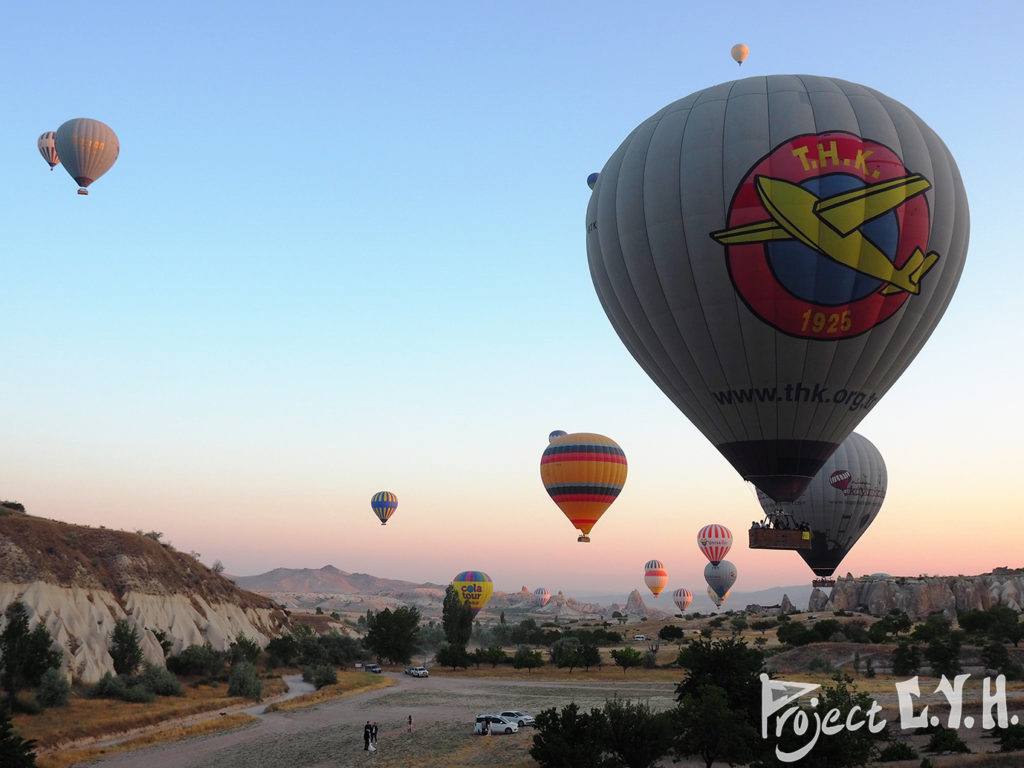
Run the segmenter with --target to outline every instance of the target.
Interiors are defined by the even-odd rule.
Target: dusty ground
[[[111,756],[88,765],[115,768],[346,768],[371,764],[385,768],[467,768],[471,766],[501,766],[505,768],[536,768],[528,753],[533,731],[529,727],[514,735],[472,736],[474,715],[510,708],[534,713],[574,701],[586,710],[615,697],[646,701],[656,710],[674,705],[673,681],[636,681],[610,674],[606,680],[566,682],[498,679],[438,674],[426,680],[387,672],[397,685],[301,710],[263,715],[254,724],[237,730]],[[976,754],[963,756],[928,756],[936,768],[982,767],[987,768],[1019,768],[1024,765],[1022,753],[1001,756],[980,754],[996,747],[976,729],[959,731]],[[367,719],[379,725],[378,752],[369,754],[362,749],[362,728]],[[870,693],[884,705],[895,706],[891,680],[884,680]],[[1011,695],[1010,712],[1024,714],[1024,702]],[[921,757],[911,761],[885,764],[897,768],[918,768]],[[662,766],[696,767],[700,761],[673,762],[666,760]],[[410,713],[414,719],[414,734],[407,734],[405,722]],[[898,714],[891,708],[883,716],[898,724]],[[920,750],[925,737],[910,739]]]
[[[411,678],[398,673],[396,686],[339,700],[300,711],[263,715],[254,725],[234,731],[112,756],[89,764],[106,768],[262,768],[302,768],[362,766],[369,763],[388,768],[451,768],[488,765],[513,766],[534,764],[527,756],[533,730],[528,728],[518,734],[477,737],[471,735],[475,714],[513,708],[533,713],[574,700],[582,707],[599,706],[614,696],[648,701],[653,708],[666,708],[674,704],[672,682],[636,682],[617,680],[579,684],[435,676],[428,679]],[[379,723],[378,752],[369,754],[363,750],[362,729],[367,719]],[[411,714],[414,720],[414,734],[406,733],[406,718]]]

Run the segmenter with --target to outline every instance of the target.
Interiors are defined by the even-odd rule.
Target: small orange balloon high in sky
[[[590,433],[572,433],[549,438],[549,444],[543,453],[540,466],[541,477],[546,490],[556,504],[581,533],[577,541],[589,542],[589,533],[600,517],[615,500],[621,491],[627,475],[627,464],[625,454],[615,441],[602,435]]]
[[[740,43],[738,43],[731,48],[731,57],[736,61],[738,65],[741,65],[747,57],[749,53],[749,49],[747,45]]]

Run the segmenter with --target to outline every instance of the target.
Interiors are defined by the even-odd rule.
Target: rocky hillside
[[[116,620],[126,619],[138,630],[146,658],[162,665],[164,655],[154,632],[165,632],[174,653],[189,645],[210,642],[215,648],[225,649],[240,632],[264,645],[286,625],[285,613],[270,599],[241,589],[194,558],[159,542],[159,536],[67,524],[28,515],[8,504],[0,507],[0,611],[16,599],[26,603],[33,618],[43,622],[63,651],[68,674],[84,682],[94,681],[113,668],[107,649],[109,635]]]
[[[1024,611],[1024,569],[997,568],[991,573],[972,576],[939,576],[895,577],[884,573],[854,578],[849,574],[838,580],[830,593],[816,590],[812,593],[809,604],[809,611],[845,610],[865,612],[875,616],[883,616],[893,609],[903,610],[913,619],[921,619],[933,613],[940,612],[950,619],[955,619],[957,612],[975,609],[983,610],[995,605],[1003,605],[1018,611]]]

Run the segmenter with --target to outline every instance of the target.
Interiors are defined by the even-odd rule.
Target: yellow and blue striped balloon
[[[380,521],[382,525],[385,525],[397,508],[398,504],[397,497],[394,493],[387,491],[382,491],[375,494],[371,500],[371,508]]]

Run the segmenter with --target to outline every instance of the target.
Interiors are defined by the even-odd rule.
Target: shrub
[[[939,725],[935,730],[925,748],[926,751],[934,753],[943,753],[947,752],[956,753],[968,753],[971,751],[967,745],[960,737],[956,731]]]
[[[184,696],[180,682],[170,671],[148,661],[143,663],[143,670],[137,678],[139,684],[152,693],[161,696]]]
[[[244,633],[239,633],[234,641],[229,646],[228,654],[233,664],[240,661],[246,661],[254,664],[257,660],[262,652],[258,643],[254,640],[248,639]]]
[[[238,696],[256,700],[261,700],[263,683],[253,665],[249,662],[242,661],[232,666],[228,679],[228,696]]]
[[[899,741],[892,741],[879,752],[878,762],[889,762],[903,760],[915,759],[919,756],[916,749],[908,743]]]
[[[226,653],[215,650],[209,642],[201,646],[193,645],[183,649],[180,654],[167,658],[167,668],[174,673],[181,676],[197,676],[209,679],[222,679],[226,663]]]
[[[307,667],[303,669],[302,674],[303,680],[313,684],[317,690],[328,685],[336,684],[338,680],[335,668],[329,665],[317,665],[313,667]]]
[[[44,707],[68,706],[71,688],[65,676],[59,669],[49,668],[42,676],[36,697],[38,703]]]
[[[155,695],[144,686],[139,678],[132,678],[112,675],[108,672],[93,686],[86,691],[86,698],[116,699],[129,702],[144,703],[155,700]]]

